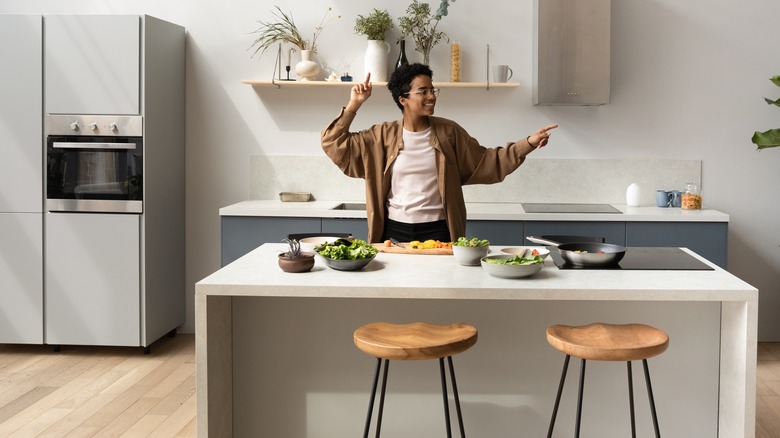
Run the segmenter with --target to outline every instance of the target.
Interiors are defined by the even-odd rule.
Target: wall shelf
[[[280,88],[289,86],[292,87],[352,87],[357,82],[323,81],[294,81],[272,80],[242,80],[242,83],[250,85],[254,87],[275,87]],[[519,87],[519,83],[513,82],[504,83],[482,82],[433,82],[433,86],[441,88],[483,88],[487,89],[494,88],[514,88]],[[387,85],[387,82],[373,82],[373,85],[383,87]]]

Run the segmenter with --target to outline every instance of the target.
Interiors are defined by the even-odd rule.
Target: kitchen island
[[[544,436],[564,357],[546,343],[544,332],[550,323],[581,324],[598,321],[617,323],[639,322],[653,325],[670,333],[670,349],[649,361],[661,429],[663,436],[754,438],[756,339],[758,290],[713,264],[708,271],[558,270],[549,257],[542,272],[525,279],[491,278],[481,267],[460,266],[449,256],[380,253],[364,270],[353,272],[333,271],[318,261],[311,273],[286,274],[277,267],[277,254],[285,248],[283,244],[264,244],[196,284],[197,414],[199,436],[357,437],[362,429],[374,361],[357,350],[352,343],[352,330],[366,322],[377,320],[404,322],[423,320],[435,323],[463,321],[476,325],[481,334],[474,348],[458,356],[455,361],[467,433],[473,436]],[[382,431],[391,436],[439,436],[443,430],[437,367],[423,363],[393,363]],[[625,365],[610,363],[589,364],[582,432],[597,431],[600,438],[625,437],[629,428],[626,401]],[[572,436],[577,364],[573,362],[555,436]],[[652,429],[639,371],[634,367],[639,435]]]

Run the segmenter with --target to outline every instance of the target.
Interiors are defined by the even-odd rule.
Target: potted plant
[[[364,58],[364,77],[370,73],[372,81],[387,81],[387,69],[388,65],[387,56],[390,50],[389,44],[384,40],[386,31],[394,27],[392,19],[387,10],[379,10],[375,8],[368,16],[358,15],[355,21],[354,30],[356,34],[367,36],[367,47]]]
[[[780,146],[780,129],[770,129],[770,130],[763,132],[756,131],[752,137],[751,142],[757,145],[757,149],[776,147]],[[780,106],[780,98],[776,100],[772,100],[767,98],[764,98],[767,104],[771,105]],[[773,76],[770,80],[780,88],[780,76]]]
[[[456,0],[442,0],[438,9],[435,14],[432,14],[430,5],[426,3],[419,3],[418,0],[412,0],[406,11],[406,16],[399,18],[399,26],[404,36],[411,36],[415,43],[416,50],[423,54],[423,63],[428,66],[430,62],[430,52],[435,45],[443,38],[449,40],[444,32],[438,31],[437,27],[441,18],[448,15],[448,9],[450,1]]]
[[[275,6],[277,12],[271,12],[277,21],[266,21],[258,20],[260,27],[251,33],[258,35],[249,48],[255,48],[252,57],[260,51],[260,55],[273,45],[279,43],[289,43],[301,51],[302,61],[297,64],[295,68],[296,73],[304,80],[317,75],[320,70],[319,65],[312,59],[317,50],[316,41],[325,27],[334,19],[341,16],[337,16],[327,19],[328,15],[332,8],[328,8],[319,25],[315,29],[311,39],[304,38],[294,21],[292,13],[287,14],[283,12],[279,6]],[[288,66],[290,63],[290,56],[288,52]]]
[[[384,40],[384,38],[386,31],[392,29],[394,25],[391,17],[387,10],[379,10],[375,8],[370,14],[364,17],[363,15],[358,15],[355,21],[354,31],[357,34],[366,36],[368,40]]]
[[[289,246],[288,251],[278,254],[278,264],[283,271],[292,273],[307,272],[311,270],[314,264],[314,253],[306,252],[302,251],[299,240],[294,239],[284,239],[283,241],[287,242]]]

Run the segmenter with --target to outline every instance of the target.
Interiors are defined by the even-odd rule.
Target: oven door
[[[142,137],[48,135],[47,140],[46,186],[47,192],[46,206],[48,211],[143,213],[143,142]]]

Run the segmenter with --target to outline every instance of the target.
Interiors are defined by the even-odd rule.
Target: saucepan
[[[602,243],[588,242],[579,242],[563,243],[539,237],[529,236],[525,238],[534,243],[546,245],[556,246],[559,253],[565,262],[575,266],[588,267],[600,267],[614,265],[618,263],[624,256],[626,251],[626,247],[618,245]]]

